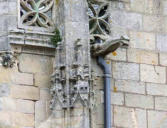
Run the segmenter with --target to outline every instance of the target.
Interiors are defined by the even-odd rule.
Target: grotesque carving
[[[110,52],[114,52],[117,48],[122,47],[126,47],[124,48],[128,47],[128,45],[129,39],[125,39],[124,37],[121,37],[121,39],[112,40],[108,40],[104,43],[99,43],[92,45],[91,50],[92,54],[94,57],[99,56],[104,56],[110,53]]]
[[[48,28],[53,26],[52,15],[52,9],[54,5],[54,0],[20,0],[20,19],[21,17],[20,21],[22,25],[29,26],[34,26]]]
[[[0,54],[2,57],[1,63],[2,65],[3,66],[7,68],[12,68],[15,62],[16,58],[13,53],[9,52],[4,52],[0,53]]]

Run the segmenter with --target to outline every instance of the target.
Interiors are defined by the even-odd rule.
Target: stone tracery
[[[99,39],[104,41],[105,40],[109,37],[110,31],[110,27],[108,21],[109,14],[108,13],[108,6],[109,6],[107,2],[94,2],[88,1],[89,8],[88,12],[89,18],[90,36],[90,39],[94,42],[93,40],[97,39],[95,38],[99,38]]]
[[[20,16],[21,24],[27,26],[36,26],[41,27],[48,28],[52,26],[53,26],[52,15],[52,9],[54,5],[54,0],[20,0]]]

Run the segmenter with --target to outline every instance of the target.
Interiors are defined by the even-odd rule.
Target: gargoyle
[[[102,56],[104,56],[111,52],[114,52],[117,48],[122,47],[126,47],[124,48],[128,47],[128,45],[129,39],[124,39],[126,38],[122,37],[119,39],[114,39],[116,40],[109,39],[102,43],[98,43],[92,44],[91,48],[91,52],[93,57]]]

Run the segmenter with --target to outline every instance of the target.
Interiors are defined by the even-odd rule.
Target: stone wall
[[[44,122],[49,117],[50,113],[49,105],[50,99],[49,89],[51,84],[50,81],[50,77],[53,71],[52,72],[53,65],[54,51],[45,49],[45,50],[38,48],[34,50],[33,50],[31,46],[30,48],[26,48],[19,46],[12,46],[12,51],[17,51],[17,58],[16,63],[15,63],[13,68],[6,68],[1,65],[0,66],[0,122],[0,128],[30,128],[39,127],[43,121]]]
[[[167,75],[166,77],[167,70],[166,65],[167,67],[167,41],[167,30],[166,26],[167,22],[166,17],[166,12],[167,0],[123,0],[118,2],[111,2],[111,11],[110,9],[111,17],[111,29],[113,33],[112,36],[115,37],[119,35],[125,34],[129,36],[130,40],[130,44],[128,49],[119,49],[115,52],[108,55],[106,58],[112,65],[112,91],[111,89],[112,95],[111,101],[112,103],[112,114],[113,112],[112,120],[112,124],[113,128],[167,128],[167,94],[166,90],[167,86]],[[100,124],[98,128],[103,127],[103,117],[99,118],[99,116],[96,121]],[[102,110],[102,107],[99,108]]]
[[[17,1],[13,0],[0,0],[0,18],[1,16],[0,25],[0,50],[7,50],[9,49],[8,38],[8,33],[10,29],[18,27],[17,26]]]
[[[167,26],[167,0],[120,0],[116,1],[110,1],[110,16],[111,36],[114,40],[122,36],[129,37],[130,40],[128,49],[120,48],[116,51],[106,56],[107,63],[110,64],[112,72],[112,91],[111,89],[112,95],[111,99],[112,105],[112,128],[166,128],[167,126],[167,77]],[[50,76],[52,73],[54,55],[54,51],[53,49],[38,47],[33,47],[22,45],[12,45],[12,51],[17,51],[17,58],[13,68],[5,68],[0,64],[0,128],[6,128],[10,127],[15,128],[38,128],[67,127],[70,124],[64,123],[69,121],[71,126],[79,128],[86,126],[86,124],[82,124],[79,122],[85,122],[83,113],[84,109],[80,103],[76,109],[71,110],[69,119],[64,118],[67,113],[59,108],[56,111],[54,115],[53,122],[49,122],[49,117],[51,113],[49,107],[50,96],[49,91],[51,83],[50,82]],[[9,42],[8,35],[9,31],[17,28],[17,0],[0,0],[0,24],[0,50],[4,50],[9,49]],[[95,72],[95,82],[93,86],[95,94],[94,108],[90,109],[90,123],[91,128],[103,128],[104,126],[103,85],[102,71],[100,69],[97,65],[95,60],[92,59],[92,67]],[[76,12],[75,8],[73,7],[73,12]],[[24,44],[25,39],[21,42]]]

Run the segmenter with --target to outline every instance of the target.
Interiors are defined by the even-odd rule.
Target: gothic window
[[[36,30],[48,30],[53,28],[54,24],[53,20],[54,18],[54,1],[56,0],[19,0],[19,10],[20,8],[19,15],[19,27],[22,28]]]
[[[109,6],[107,2],[102,3],[94,2],[90,2],[89,0],[88,4],[89,2],[89,8],[88,12],[89,18],[89,25],[90,29],[91,41],[93,41],[97,39],[104,40],[108,37],[109,34],[110,36],[110,28],[108,20],[109,15],[108,12],[108,6]]]

